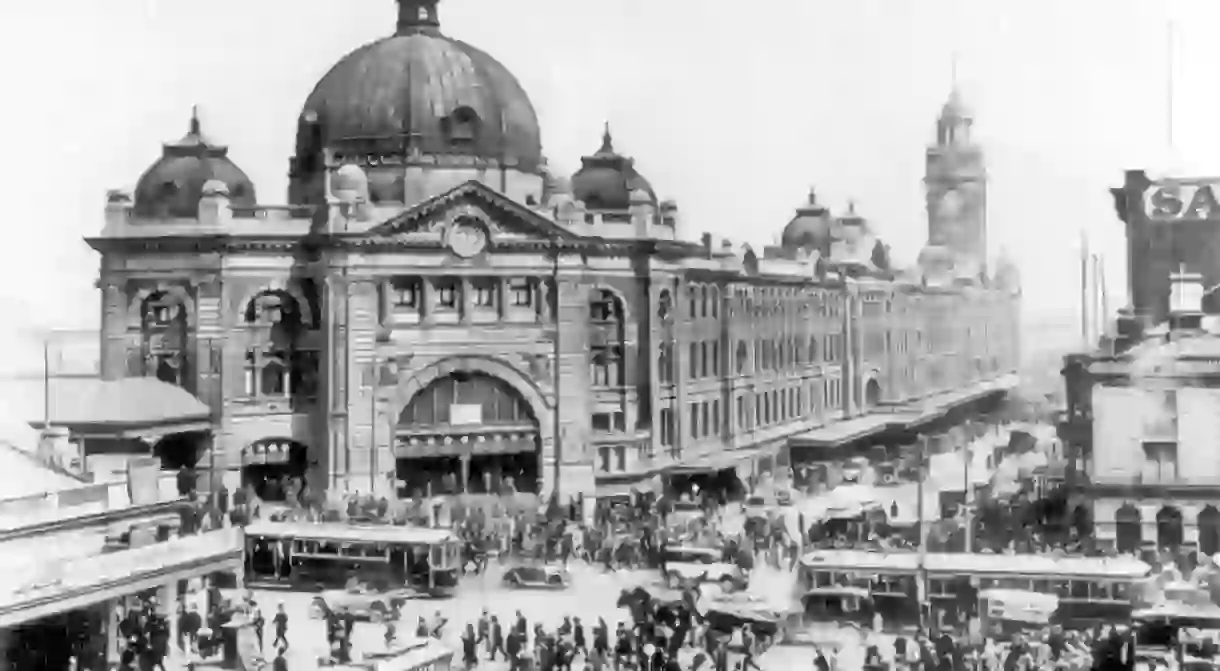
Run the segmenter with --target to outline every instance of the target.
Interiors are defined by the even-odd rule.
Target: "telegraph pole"
[[[927,616],[925,606],[928,599],[928,578],[926,568],[928,525],[925,519],[925,506],[924,502],[925,486],[924,482],[928,474],[927,469],[927,456],[928,438],[924,435],[920,435],[917,440],[918,471],[917,486],[917,521],[919,537],[917,561],[917,596],[919,608],[919,623],[921,631],[927,631]]]

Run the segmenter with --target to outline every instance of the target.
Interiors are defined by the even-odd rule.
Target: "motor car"
[[[380,586],[367,583],[360,583],[343,589],[327,590],[315,596],[311,603],[310,616],[319,619],[329,612],[341,613],[350,612],[355,618],[378,622],[390,617],[408,601],[423,596],[415,590],[405,586],[398,587]]]
[[[684,582],[693,581],[697,583],[718,583],[725,592],[747,589],[748,585],[748,577],[738,565],[722,561],[722,553],[720,549],[683,546],[666,548],[664,553],[665,567],[664,578],[667,585],[674,587]]]
[[[522,566],[510,568],[503,574],[502,581],[504,585],[513,588],[552,589],[562,589],[568,587],[569,581],[567,573],[562,567],[545,565],[543,566]]]

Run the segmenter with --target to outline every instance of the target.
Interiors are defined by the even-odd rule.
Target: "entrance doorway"
[[[538,493],[540,484],[541,437],[539,421],[523,396],[504,380],[481,372],[456,372],[433,381],[410,400],[398,419],[395,446],[400,496],[434,493]]]
[[[300,442],[282,438],[272,438],[255,441],[242,450],[242,486],[251,488],[262,501],[285,502],[298,496],[303,489],[308,468],[308,448]]]

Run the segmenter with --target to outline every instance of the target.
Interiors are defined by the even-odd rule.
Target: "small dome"
[[[396,34],[365,45],[343,57],[323,76],[305,102],[297,138],[297,157],[316,155],[325,145],[345,153],[397,155],[412,151],[431,156],[460,156],[504,162],[529,173],[542,164],[540,127],[533,105],[519,82],[505,66],[478,48],[441,34],[436,0],[398,0],[399,10]]]
[[[795,217],[787,224],[781,236],[781,246],[787,249],[816,249],[820,251],[827,251],[832,238],[826,208],[818,204],[815,190],[811,189],[808,196],[807,203],[797,208]]]
[[[251,207],[256,204],[255,189],[248,176],[227,157],[227,147],[212,143],[203,135],[197,114],[193,112],[188,133],[180,141],[164,144],[162,157],[140,177],[134,192],[134,214],[139,217],[197,218],[199,200],[206,193],[218,193],[217,186],[223,185],[233,205]]]
[[[333,194],[337,195],[344,192],[350,192],[367,197],[369,184],[368,177],[360,167],[352,164],[345,164],[336,170],[331,179],[331,189]]]
[[[571,178],[572,193],[576,199],[584,202],[587,208],[593,210],[628,210],[631,205],[633,192],[642,191],[647,194],[649,202],[655,205],[657,201],[655,192],[647,180],[634,169],[634,161],[615,152],[608,124],[604,130],[602,146],[594,155],[582,157],[582,166]]]
[[[954,87],[951,91],[949,97],[942,107],[940,118],[944,120],[964,120],[973,118],[972,112],[965,103],[961,94],[958,88]]]
[[[228,186],[222,181],[218,180],[208,180],[203,186],[201,190],[203,196],[214,196],[218,195],[229,196],[230,194]]]

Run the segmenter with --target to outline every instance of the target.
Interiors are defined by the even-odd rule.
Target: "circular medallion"
[[[484,251],[487,244],[487,235],[483,227],[475,223],[459,221],[450,228],[447,239],[448,245],[455,255],[464,258],[470,258]]]
[[[961,193],[955,189],[950,189],[941,197],[941,215],[949,217],[956,217],[960,215],[963,209],[964,202]]]

